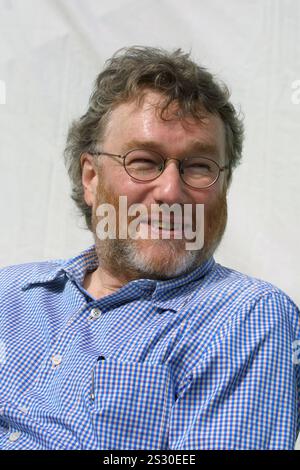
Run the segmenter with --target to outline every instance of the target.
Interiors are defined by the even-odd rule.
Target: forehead
[[[122,150],[126,150],[128,144],[138,142],[143,143],[152,142],[169,152],[173,149],[177,151],[184,150],[188,147],[196,147],[205,144],[209,146],[216,147],[219,154],[225,153],[225,132],[224,125],[220,117],[211,113],[203,112],[203,116],[202,120],[191,117],[186,117],[182,118],[178,113],[179,108],[175,101],[171,104],[161,117],[161,112],[165,102],[163,96],[159,93],[150,91],[145,94],[141,100],[135,100],[121,104],[115,107],[111,113],[105,131],[104,138],[104,142],[109,144],[113,143],[122,147]]]

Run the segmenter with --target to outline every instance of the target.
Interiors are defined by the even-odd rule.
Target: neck
[[[104,268],[99,266],[95,271],[87,273],[84,280],[83,286],[87,292],[97,299],[111,294],[119,289],[129,281],[126,278],[121,276],[116,276],[108,270]]]

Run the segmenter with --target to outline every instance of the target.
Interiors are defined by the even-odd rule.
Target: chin
[[[178,276],[194,269],[199,263],[199,251],[187,251],[185,248],[185,243],[181,240],[165,241],[167,240],[143,241],[141,243],[137,242],[136,246],[130,245],[128,252],[131,268],[136,270],[139,274],[139,277],[153,278],[158,279],[167,279]]]

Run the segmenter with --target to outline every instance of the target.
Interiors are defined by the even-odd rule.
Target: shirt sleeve
[[[218,337],[214,338],[196,366],[186,374],[172,410],[169,437],[169,449],[293,449],[299,430],[299,367],[300,359],[299,311],[293,302],[283,293],[273,292],[262,296],[259,300],[244,306],[243,313],[232,318],[230,326],[219,332]],[[298,343],[298,356],[296,349]]]

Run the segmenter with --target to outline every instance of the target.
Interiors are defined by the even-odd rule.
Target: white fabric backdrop
[[[120,47],[136,44],[191,50],[194,58],[208,67],[227,82],[233,91],[233,102],[241,105],[246,117],[245,121],[247,133],[243,164],[236,170],[229,196],[229,222],[224,240],[216,255],[217,261],[244,272],[273,282],[300,304],[299,240],[300,236],[299,148],[300,106],[293,97],[295,82],[300,79],[300,2],[296,0],[154,0],[0,0],[0,108],[0,266],[29,261],[72,256],[93,242],[69,198],[69,184],[61,157],[69,122],[84,112],[94,79],[107,58]]]

